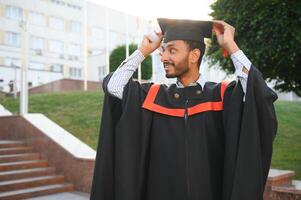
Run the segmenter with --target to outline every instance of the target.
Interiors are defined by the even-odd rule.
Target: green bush
[[[126,49],[125,45],[123,45],[115,48],[110,55],[110,72],[111,72],[115,71],[122,62],[123,61],[126,59]],[[145,80],[147,80],[151,78],[152,74],[152,60],[150,56],[149,56],[142,62],[141,67],[141,78]],[[130,44],[129,47],[129,52],[130,56],[137,48],[137,45],[135,44]],[[138,76],[138,68],[132,77],[137,78]]]
[[[255,66],[263,73],[264,78],[271,80],[276,80],[276,89],[283,91],[295,91],[300,97],[301,93],[301,5],[301,0],[266,0],[262,1],[254,0],[243,1],[231,0],[216,0],[212,7],[213,12],[211,14],[214,19],[223,20],[235,27],[235,40],[238,45],[244,52]],[[215,36],[207,54],[211,57],[212,65],[217,64],[221,65],[223,69],[233,74],[234,68],[230,59],[225,59],[221,56],[221,52]]]

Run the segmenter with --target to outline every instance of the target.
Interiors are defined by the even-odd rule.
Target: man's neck
[[[179,77],[177,80],[185,87],[189,86],[194,83],[197,82],[198,78],[199,79],[200,74],[199,73],[197,74],[192,75],[194,76]]]

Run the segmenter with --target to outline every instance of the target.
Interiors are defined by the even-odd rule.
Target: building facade
[[[88,2],[84,5],[84,0],[28,0],[24,1],[18,0],[0,0],[0,90],[8,92],[12,90],[11,86],[16,81],[17,91],[20,87],[20,69],[22,62],[22,24],[26,24],[28,35],[27,39],[28,46],[27,50],[28,60],[28,78],[29,86],[36,86],[63,78],[78,79],[82,80],[84,77],[84,53],[85,41],[87,46],[87,79],[91,81],[100,81],[107,74],[106,65],[106,46],[109,52],[117,46],[126,43],[126,15],[124,13]],[[129,43],[137,43],[138,36],[145,31],[148,26],[148,21],[132,16],[128,16],[128,37]],[[86,24],[84,15],[86,8]],[[83,39],[86,34],[86,40]]]

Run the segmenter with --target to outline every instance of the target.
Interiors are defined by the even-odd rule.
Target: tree
[[[276,80],[276,84],[275,89],[282,91],[294,91],[297,95],[301,96],[301,0],[265,0],[250,0],[246,1],[228,0],[218,0],[211,6],[213,10],[211,16],[215,19],[223,20],[235,27],[236,31],[235,36],[235,40],[238,45],[250,59],[253,65],[257,67],[262,72],[264,77],[268,80]],[[232,74],[234,70],[230,59],[225,59],[221,56],[221,52],[215,37],[214,37],[207,53],[211,58],[210,65],[220,64],[225,71]]]
[[[123,61],[126,59],[126,49],[125,45],[121,45],[121,46],[116,47],[112,52],[110,56],[110,72],[111,72],[115,71],[122,62]],[[151,78],[152,74],[152,61],[150,56],[149,56],[142,62],[141,67],[141,78],[147,80]],[[129,47],[129,54],[131,54],[137,49],[137,45],[135,44],[130,44]],[[137,69],[133,76],[135,78],[139,77],[138,76],[138,71]]]

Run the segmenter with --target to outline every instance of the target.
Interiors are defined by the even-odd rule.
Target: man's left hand
[[[234,40],[235,28],[227,23],[223,21],[217,20],[213,20],[213,31],[215,32],[219,45],[223,48],[230,54],[232,54],[239,50],[238,46],[237,45]]]

